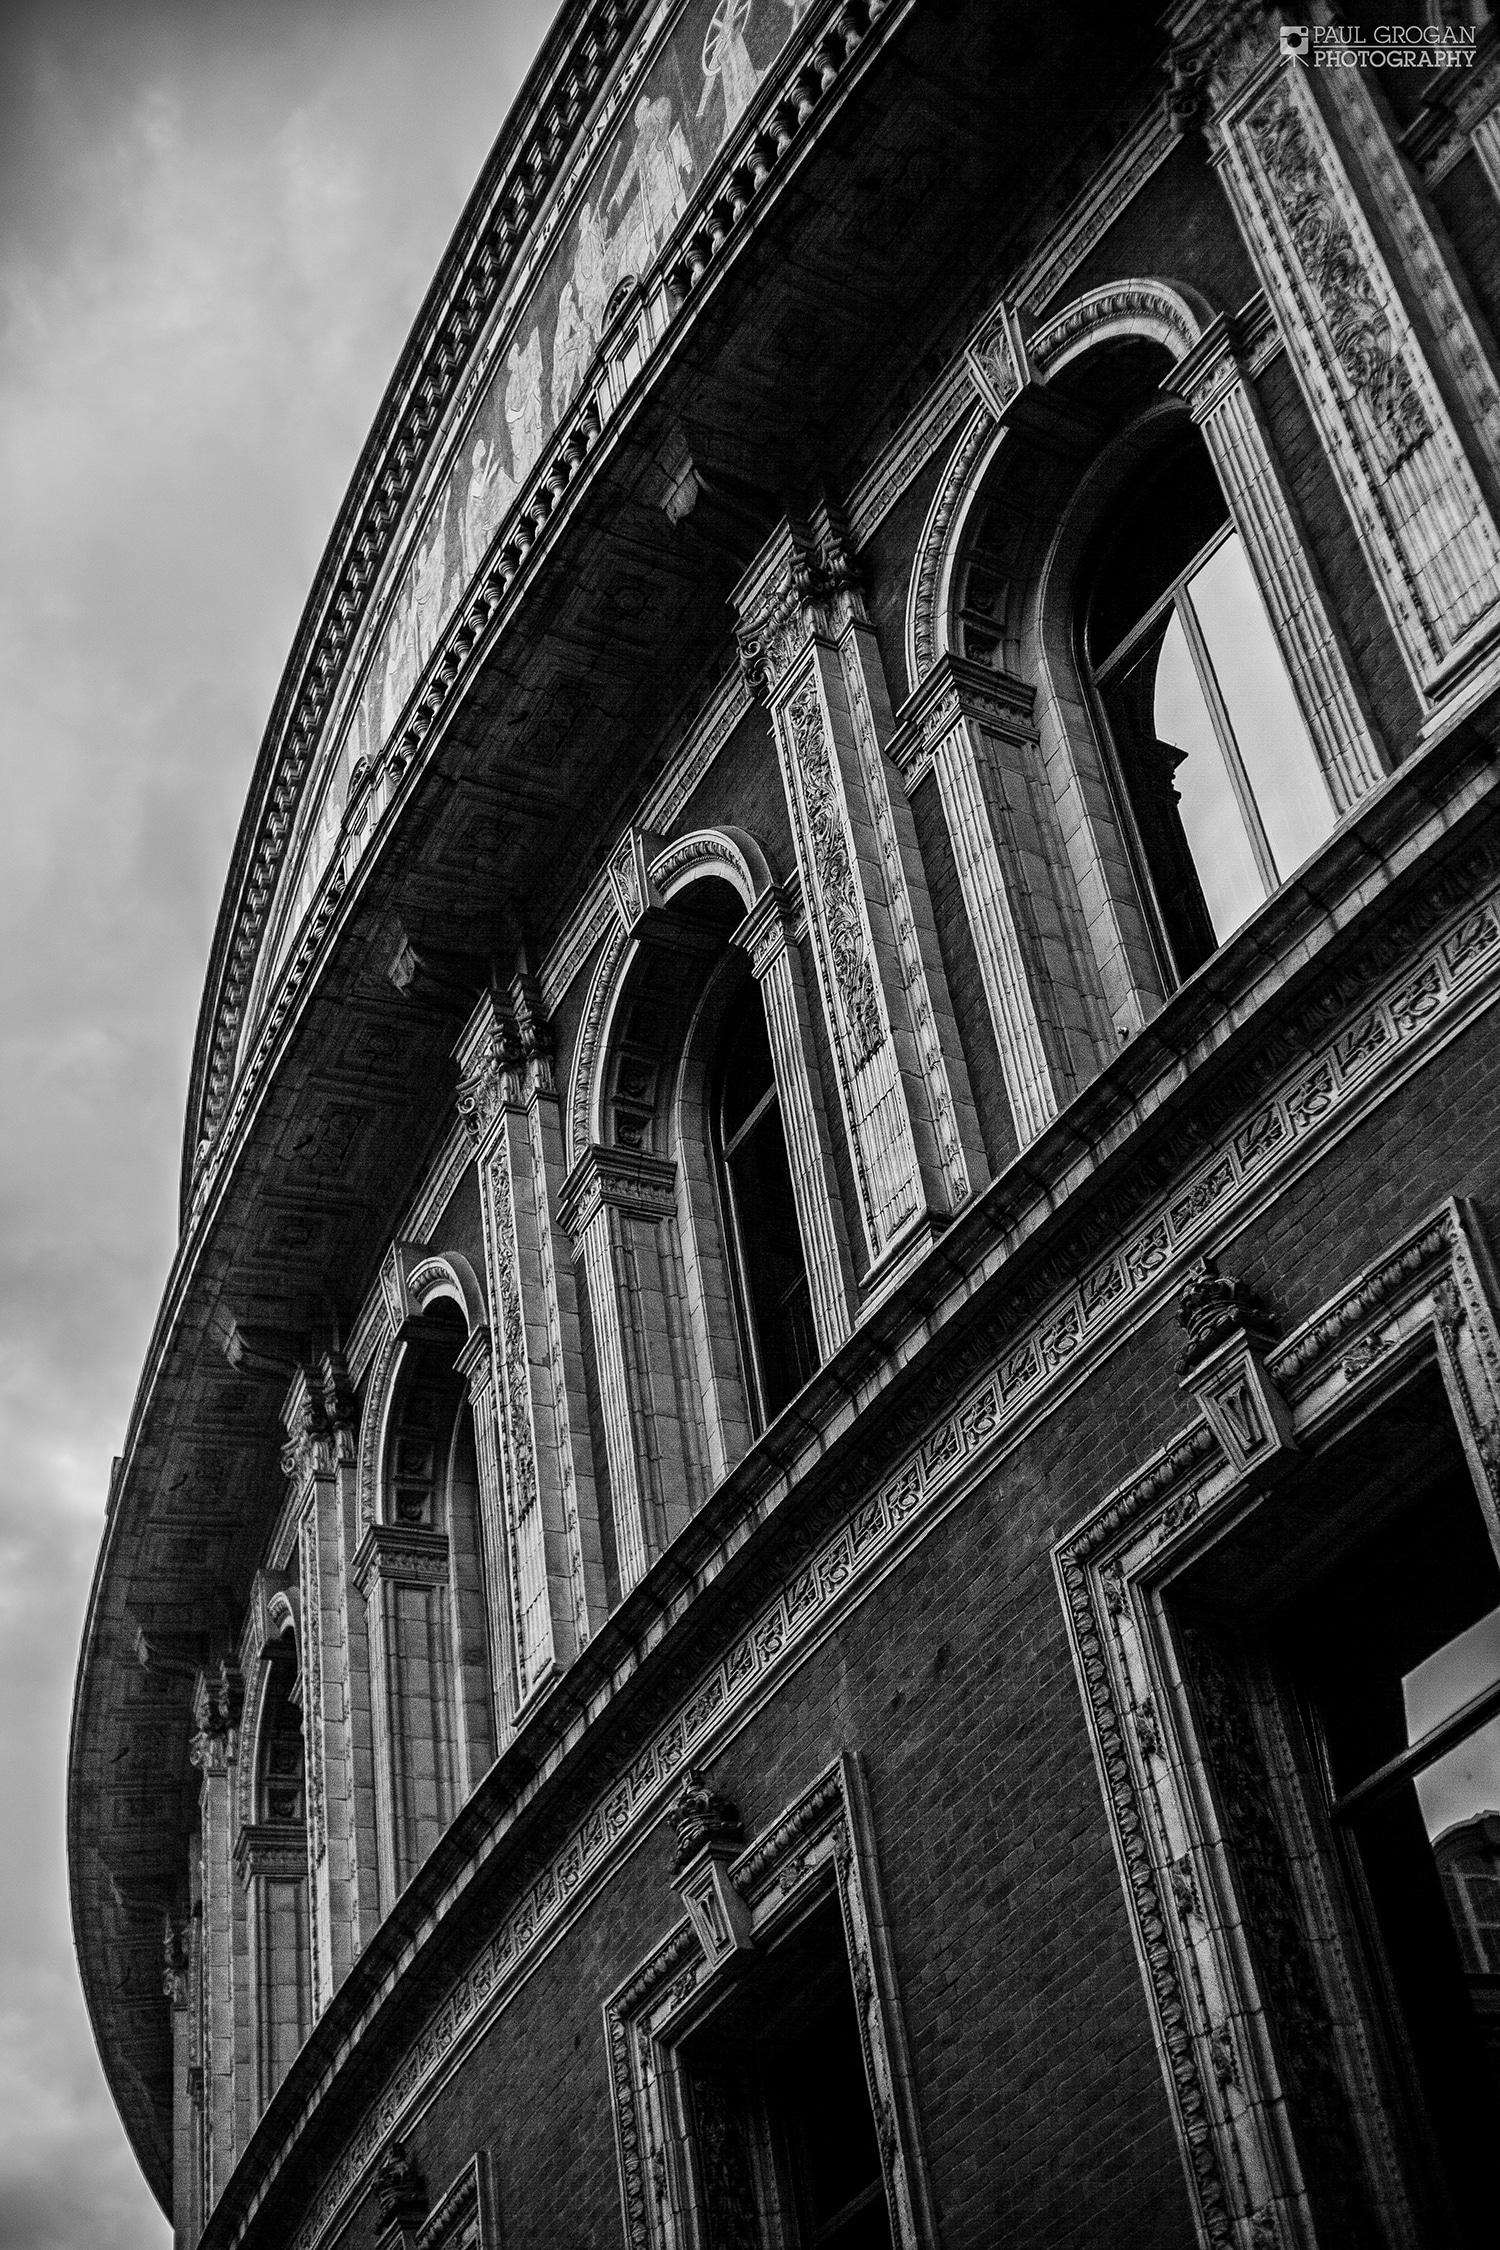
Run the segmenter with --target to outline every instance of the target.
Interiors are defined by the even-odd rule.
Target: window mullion
[[[1219,742],[1257,867],[1269,895],[1278,888],[1281,880],[1241,757],[1230,717],[1219,686],[1214,664],[1187,585],[1183,583],[1177,593],[1177,610]]]

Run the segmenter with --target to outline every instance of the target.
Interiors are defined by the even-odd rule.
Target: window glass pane
[[[1282,881],[1318,847],[1334,826],[1334,811],[1241,542],[1231,534],[1192,577],[1188,590],[1209,650],[1250,784]]]
[[[1429,1836],[1435,1840],[1457,1825],[1486,1812],[1500,1820],[1500,1718],[1495,1718],[1415,1776],[1415,1788]]]
[[[1086,640],[1089,660],[1102,667],[1224,522],[1228,510],[1202,440],[1195,439],[1152,465],[1142,482],[1132,485],[1102,527],[1098,545],[1100,569],[1088,613]]]
[[[1408,1671],[1402,1681],[1409,1742],[1414,1745],[1445,1719],[1500,1680],[1500,1608],[1496,1608]]]
[[[1218,942],[1226,942],[1266,897],[1218,739],[1180,620],[1174,614],[1163,641],[1155,684],[1154,723],[1158,738],[1185,754],[1174,776],[1182,823]]]

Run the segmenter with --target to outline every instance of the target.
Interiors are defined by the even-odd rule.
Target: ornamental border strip
[[[424,2025],[331,2169],[291,2250],[317,2250],[387,2139],[447,2062],[456,2044],[476,2038],[530,1973],[544,1940],[555,1940],[623,1848],[660,1814],[669,1785],[729,1720],[778,1686],[856,1589],[868,1593],[902,1546],[926,1531],[988,1470],[1061,1369],[1085,1347],[1095,1347],[1163,1294],[1166,1274],[1284,1161],[1323,1136],[1329,1119],[1350,1116],[1393,1058],[1409,1054],[1458,1013],[1500,963],[1500,882],[1443,922],[1414,967],[1383,981],[1376,1001],[1358,1007],[1198,1169],[1123,1246],[1064,1293],[927,1434],[909,1449],[893,1474],[824,1538],[611,1787],[598,1798]]]
[[[1272,1480],[1227,1461],[1198,1398],[1198,1415],[1149,1456],[1052,1546],[1054,1574],[1162,2073],[1202,2244],[1226,2250],[1248,2238],[1269,2250],[1301,2235],[1286,2221],[1301,2186],[1284,2174],[1284,2144],[1274,2121],[1286,2097],[1286,2077],[1268,2063],[1263,2020],[1269,2004],[1265,1982],[1227,1935],[1240,1920],[1224,1829],[1190,1779],[1204,1753],[1202,1730],[1189,1715],[1177,1673],[1177,1635],[1164,1632],[1154,1592],[1207,1542],[1233,1530],[1243,1502],[1258,1506]],[[1500,1369],[1487,1247],[1468,1207],[1451,1197],[1407,1229],[1264,1356],[1265,1371],[1288,1411],[1292,1444],[1370,1414],[1393,1379],[1409,1375],[1426,1337],[1443,1373],[1448,1402],[1478,1484],[1500,1487],[1496,1410]]]
[[[665,286],[675,299],[664,322],[620,380],[603,346],[578,401],[556,429],[490,546],[490,559],[458,599],[441,640],[408,698],[405,714],[373,760],[364,799],[369,804],[375,780],[391,784],[375,821],[394,804],[401,780],[432,739],[477,646],[490,637],[518,579],[524,579],[554,515],[648,366],[661,366],[661,347],[711,273],[723,270],[726,251],[740,247],[768,190],[778,189],[809,146],[809,121],[819,121],[917,0],[831,0],[826,20],[780,58],[775,82],[719,153],[690,211],[652,269],[652,293]],[[251,929],[242,913],[235,916],[198,1111],[191,1123],[195,1153],[190,1165],[190,1217],[201,1210],[257,1080],[352,872],[337,852],[299,929],[289,940],[278,988],[267,993],[252,1052],[235,1068],[245,1009],[296,823],[295,799],[327,730],[327,701],[315,717],[308,707],[283,732],[297,742],[295,775],[289,756],[273,793],[280,826],[264,821],[242,897],[256,897]],[[318,701],[348,660],[348,643],[338,655],[322,648],[315,664]],[[643,318],[648,312],[648,293],[641,287],[632,307]],[[340,845],[349,840],[352,793]]]

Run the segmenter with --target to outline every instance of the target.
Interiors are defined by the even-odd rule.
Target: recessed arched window
[[[773,1419],[816,1369],[818,1358],[809,1289],[772,1059],[760,994],[752,984],[733,1007],[722,1030],[710,1092],[714,1154],[750,1375],[762,1423]]]
[[[1138,471],[1100,526],[1083,582],[1083,653],[1103,710],[1170,981],[1182,980],[1231,937],[1330,833],[1336,816],[1258,590],[1202,440],[1192,431]]]

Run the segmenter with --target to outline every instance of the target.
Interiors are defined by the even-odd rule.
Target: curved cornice
[[[471,353],[500,297],[512,264],[560,175],[579,128],[644,9],[643,0],[565,0],[471,196],[418,314],[358,463],[315,576],[263,738],[219,913],[193,1055],[182,1171],[181,1208],[186,1222],[197,1150],[226,1100],[244,1005],[302,788],[341,674],[417,483],[428,443],[462,388]]]
[[[478,355],[500,339],[492,314],[577,183],[563,175],[570,154],[593,163],[604,143],[581,149],[578,135],[610,73],[621,62],[630,30],[640,37],[610,96],[610,116],[647,81],[670,25],[675,40],[686,10],[645,12],[620,0],[574,0],[556,25],[462,220],[398,367],[317,575],[262,747],[219,918],[195,1047],[182,1175],[182,1224],[188,1226],[248,1058],[241,1050],[251,992],[315,759],[327,760],[330,716],[347,677],[372,655],[377,606],[413,597],[386,566],[436,496],[423,488],[430,466],[479,395]],[[601,437],[644,368],[661,362],[663,337],[684,327],[813,133],[914,0],[817,0],[756,74],[754,98],[737,103],[665,242],[646,246],[649,289],[618,287],[587,379],[543,443],[538,430],[487,558],[452,598],[429,659],[389,736],[357,760],[335,853],[295,929],[290,914],[263,1013],[271,1024],[288,998],[286,961],[299,977],[325,933],[347,874],[408,771],[467,688],[517,579],[529,575],[563,502],[601,448]]]

